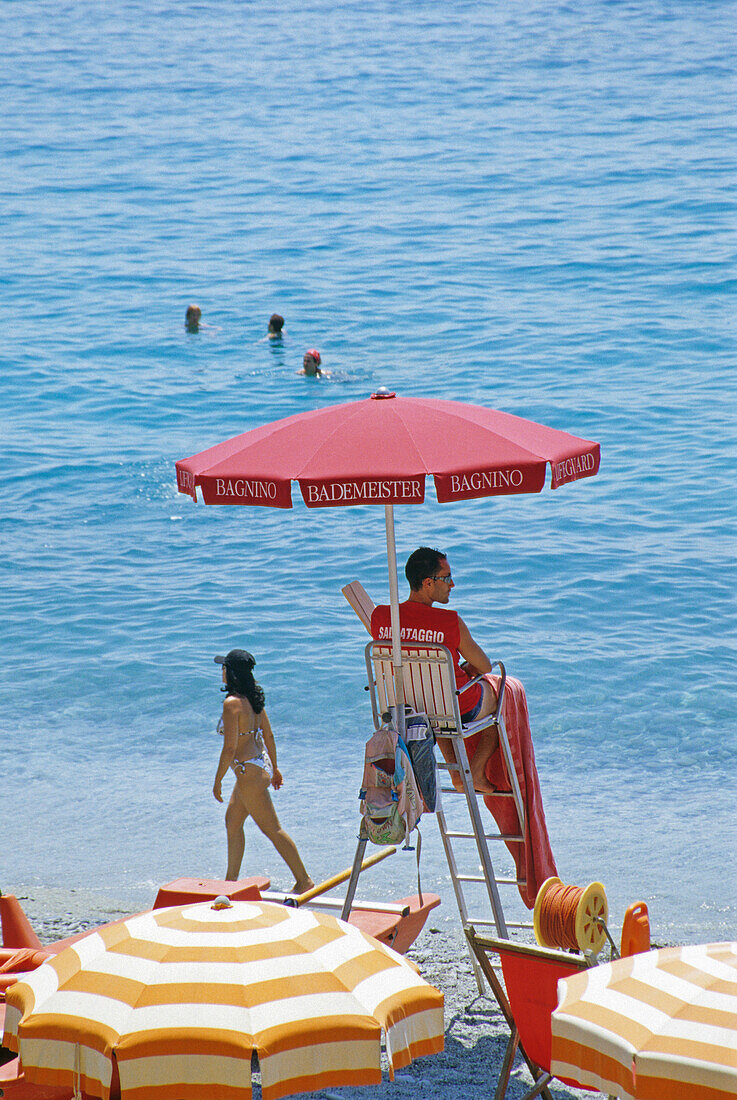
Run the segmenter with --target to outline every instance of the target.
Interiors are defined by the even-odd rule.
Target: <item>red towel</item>
[[[527,880],[525,885],[518,888],[527,908],[532,909],[540,886],[549,877],[558,875],[548,835],[533,748],[525,691],[521,681],[507,676],[503,706],[503,718],[517,775],[526,816],[524,842],[508,842],[507,846],[514,860],[518,878]],[[519,835],[520,831],[516,808],[512,799],[485,794],[484,801],[494,817],[500,832]],[[500,747],[498,747],[487,762],[486,777],[499,792],[509,792],[511,788]],[[480,734],[466,739],[466,747],[469,758],[473,756]],[[488,679],[497,691],[499,682],[499,676],[488,675]]]

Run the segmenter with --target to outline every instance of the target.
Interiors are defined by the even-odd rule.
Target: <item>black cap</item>
[[[224,656],[219,655],[214,657],[214,662],[221,665],[225,665],[237,671],[239,665],[244,665],[249,672],[255,667],[256,662],[251,653],[242,649],[233,649]]]

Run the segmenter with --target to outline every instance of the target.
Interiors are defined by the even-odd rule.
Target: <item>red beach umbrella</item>
[[[333,507],[368,503],[387,505],[423,502],[426,476],[432,473],[439,503],[489,496],[537,492],[543,489],[547,464],[551,463],[551,488],[598,473],[600,445],[501,411],[444,400],[400,397],[382,390],[368,399],[293,415],[247,432],[176,463],[179,491],[195,497],[198,485],[206,504],[233,504],[288,508],[292,507],[291,482],[297,481],[307,507]]]
[[[178,490],[196,499],[198,486],[206,504],[242,505],[292,508],[292,482],[298,482],[304,503],[311,508],[351,506],[361,504],[384,505],[385,512],[395,666],[398,688],[401,692],[401,658],[393,505],[423,503],[426,477],[432,474],[439,503],[491,496],[541,492],[549,463],[552,489],[598,472],[600,457],[599,444],[500,411],[443,399],[407,398],[382,389],[367,399],[301,413],[258,427],[176,463]]]

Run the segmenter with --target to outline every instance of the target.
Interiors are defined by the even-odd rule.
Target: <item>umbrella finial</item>
[[[215,898],[211,907],[214,910],[219,910],[233,907],[232,906],[232,902],[226,895],[221,895]]]
[[[371,395],[371,399],[381,400],[382,399],[390,399],[396,397],[396,393],[392,391],[389,391],[387,387],[383,386]]]

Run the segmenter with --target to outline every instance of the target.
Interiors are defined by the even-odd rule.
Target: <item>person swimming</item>
[[[187,308],[185,316],[185,326],[187,331],[195,333],[199,331],[199,329],[202,313],[201,309],[198,305],[190,304]]]
[[[277,313],[271,315],[268,324],[268,337],[271,339],[280,339],[283,333],[282,332],[284,324],[284,317]]]
[[[188,333],[198,333],[203,331],[209,334],[220,332],[220,327],[202,321],[202,310],[197,304],[190,304],[187,308],[185,315],[185,328]]]
[[[325,373],[320,369],[321,357],[319,350],[314,349],[308,349],[303,358],[303,368],[297,373],[311,377],[320,376]]]

